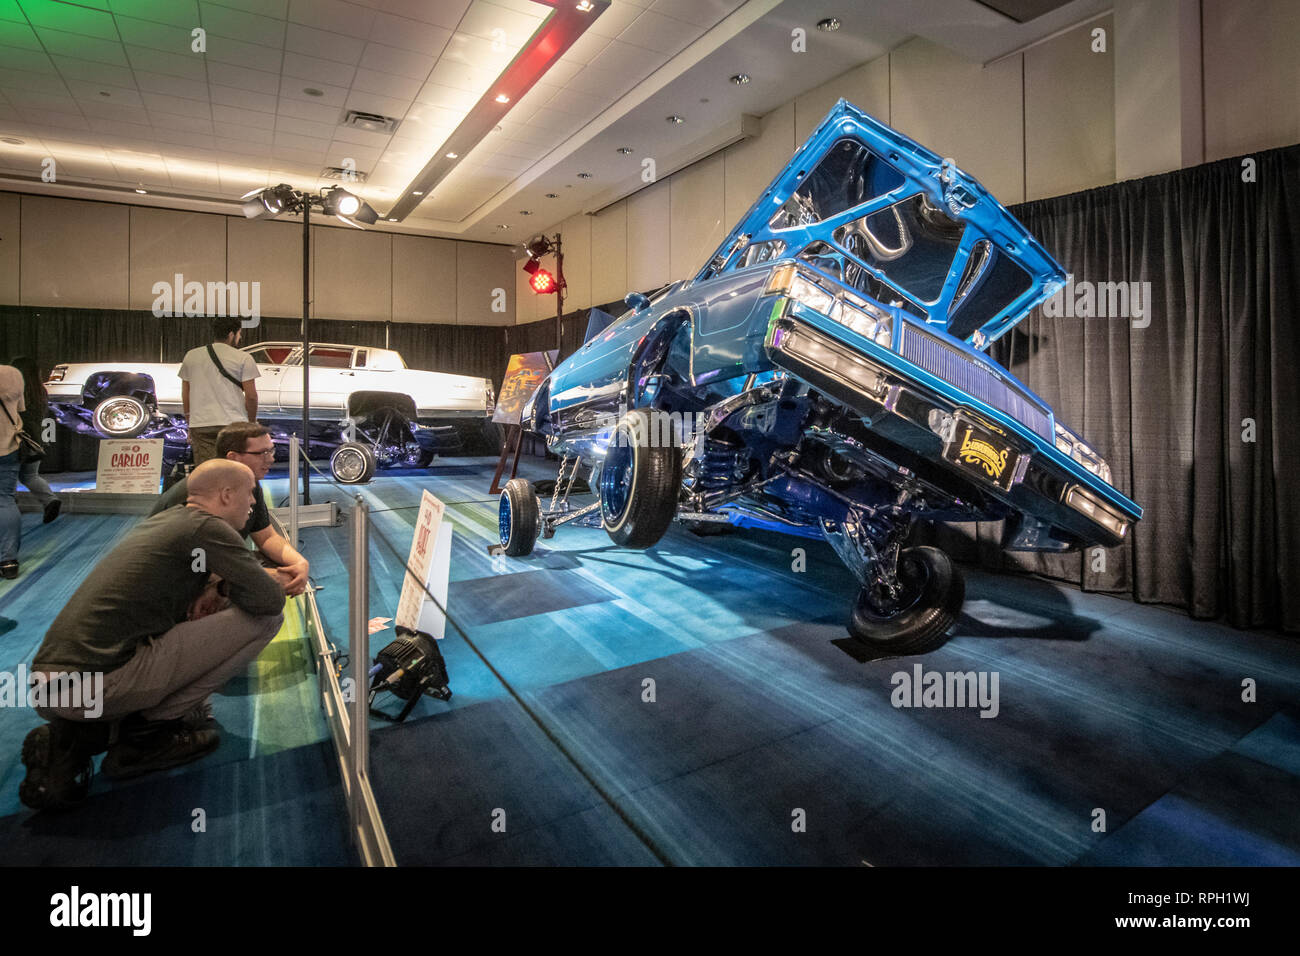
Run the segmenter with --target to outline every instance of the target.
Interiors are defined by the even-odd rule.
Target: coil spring
[[[728,443],[710,438],[705,440],[705,446],[700,462],[698,486],[702,491],[714,491],[722,489],[731,484],[737,470],[739,453],[736,447]]]

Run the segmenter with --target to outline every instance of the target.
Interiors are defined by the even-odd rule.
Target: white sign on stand
[[[443,521],[445,505],[425,489],[422,496],[398,606],[393,625],[425,632],[436,639],[443,639],[445,632],[445,616],[438,606],[446,607],[450,566],[452,525]],[[425,592],[425,588],[438,599],[436,605]]]
[[[106,439],[100,441],[96,483],[96,491],[106,493],[158,495],[160,488],[164,441],[160,439]]]

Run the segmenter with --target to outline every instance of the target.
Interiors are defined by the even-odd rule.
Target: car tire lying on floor
[[[955,621],[964,601],[964,579],[947,554],[934,547],[923,546],[906,549],[899,554],[898,577],[903,589],[896,608],[881,607],[866,587],[861,589],[852,609],[848,629],[854,637],[882,653],[897,656],[922,653],[936,649],[946,641],[947,633]]]
[[[505,554],[512,557],[526,556],[533,551],[538,535],[541,521],[538,497],[532,485],[525,479],[515,478],[508,481],[500,496],[499,513],[499,531],[501,544]]]
[[[679,439],[672,427],[672,422],[661,410],[633,409],[620,420],[608,445],[601,469],[598,487],[603,525],[612,540],[622,547],[645,549],[659,542],[676,515],[682,468]]]
[[[376,460],[370,446],[357,442],[345,442],[338,447],[331,456],[330,463],[331,471],[337,481],[344,484],[366,484],[373,478],[376,468]]]

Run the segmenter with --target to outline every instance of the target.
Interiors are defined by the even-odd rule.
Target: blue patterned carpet
[[[454,629],[442,644],[456,697],[448,704],[425,699],[405,726],[375,723],[371,776],[400,862],[408,864],[1050,864],[1300,864],[1300,647],[1291,639],[1190,620],[1179,613],[1032,579],[967,571],[968,601],[954,639],[925,657],[864,662],[842,627],[853,586],[829,547],[761,532],[700,539],[675,526],[655,550],[621,551],[598,529],[563,528],[527,559],[489,559],[486,547],[496,539],[496,501],[486,494],[491,464],[480,458],[423,476],[386,476],[360,491],[376,510],[375,525],[405,559],[422,486],[443,499],[455,528],[449,607],[475,645],[519,696],[518,701]],[[928,670],[998,673],[1000,712],[987,720],[974,709],[893,707],[893,676],[920,663]],[[346,528],[304,530],[329,631],[340,644],[346,628]],[[401,580],[401,560],[374,541],[371,616],[392,616]],[[335,489],[314,485],[313,500],[347,499]],[[1244,678],[1258,682],[1258,703],[1242,701]],[[807,548],[807,571],[792,571],[794,547]],[[521,475],[544,476],[538,463],[525,463]],[[642,699],[647,678],[654,681],[655,702]],[[374,649],[391,639],[390,630],[371,637]]]
[[[486,493],[492,462],[463,458],[420,473],[387,474],[359,491],[374,510],[371,616],[393,616],[422,488],[442,498],[454,531],[449,607],[475,646],[450,627],[443,647],[455,696],[449,704],[424,699],[404,726],[373,722],[372,779],[400,863],[461,865],[992,864],[1021,865],[1300,865],[1300,647],[1280,635],[1245,632],[1035,579],[967,571],[967,604],[953,640],[926,657],[871,661],[842,626],[853,585],[828,546],[759,532],[700,539],[675,526],[652,552],[620,551],[600,529],[564,528],[528,559],[490,559],[486,547],[496,539],[496,501]],[[227,735],[218,754],[187,768],[113,788],[98,779],[90,803],[74,814],[43,819],[17,805],[17,746],[36,718],[24,709],[0,711],[0,863],[351,864],[338,781],[300,633],[289,626],[252,669],[214,701]],[[0,585],[0,670],[29,661],[48,623],[84,572],[136,518],[70,515],[45,528],[27,515],[21,579]],[[972,708],[898,708],[891,701],[896,675],[919,664],[932,671],[998,674],[998,713],[988,720]],[[328,632],[346,650],[347,529],[311,528],[301,532]],[[347,502],[351,493],[316,482],[312,499]],[[276,502],[288,494],[284,479],[266,485]],[[545,465],[529,460],[520,473],[544,478]],[[1245,679],[1256,682],[1257,703],[1242,700]],[[806,571],[793,571],[796,547],[806,548]],[[203,809],[207,829],[195,833],[194,809]],[[375,650],[392,638],[389,629],[371,636]]]

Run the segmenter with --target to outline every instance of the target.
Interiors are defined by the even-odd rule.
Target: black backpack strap
[[[209,343],[206,348],[209,355],[212,361],[219,371],[221,375],[237,387],[243,393],[243,384],[230,373],[221,362],[217,355],[213,344]]]

